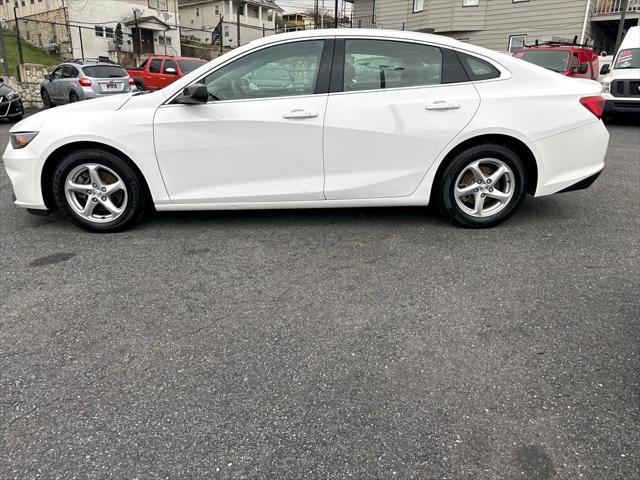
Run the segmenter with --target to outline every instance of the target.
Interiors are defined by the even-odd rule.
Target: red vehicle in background
[[[149,56],[139,67],[127,69],[127,73],[132,77],[138,90],[156,90],[161,89],[208,62],[200,58],[190,57],[162,56]]]
[[[525,45],[524,49],[517,52],[514,56],[529,62],[570,77],[583,78],[594,80],[598,80],[599,68],[599,62],[597,52],[592,48],[575,43],[550,42],[538,43],[537,41],[535,45]]]

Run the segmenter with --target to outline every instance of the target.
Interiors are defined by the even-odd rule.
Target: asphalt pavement
[[[419,208],[233,212],[158,213],[131,231],[96,236],[79,230],[58,214],[37,218],[12,205],[9,179],[0,167],[0,479],[361,478],[472,479],[632,479],[640,476],[640,261],[640,127],[614,123],[605,172],[590,189],[536,199],[528,198],[519,213],[502,226],[488,230],[466,230],[450,225],[431,212]],[[0,146],[7,145],[9,124],[0,124]]]

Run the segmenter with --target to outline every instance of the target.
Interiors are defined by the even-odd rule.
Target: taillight
[[[600,119],[604,112],[606,100],[602,96],[598,95],[596,96],[592,96],[584,97],[580,98],[580,103],[598,118]]]
[[[92,81],[88,78],[84,77],[79,79],[79,84],[84,87],[88,87],[92,86]]]
[[[129,85],[135,85],[135,82],[133,78],[129,77],[128,80]]]

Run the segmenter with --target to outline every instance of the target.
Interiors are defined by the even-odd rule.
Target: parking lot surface
[[[450,225],[424,209],[365,209],[241,212],[158,213],[132,231],[98,236],[80,231],[57,214],[38,218],[12,206],[9,179],[0,171],[0,478],[128,479],[225,478],[610,479],[637,479],[640,471],[639,247],[640,217],[640,130],[635,125],[610,125],[611,140],[605,173],[587,190],[528,200],[510,221],[492,230],[465,230]],[[0,124],[0,145],[7,145],[9,124]]]

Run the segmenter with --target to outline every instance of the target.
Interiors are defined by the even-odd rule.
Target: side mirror
[[[600,74],[604,75],[609,73],[610,71],[610,64],[605,64],[601,67],[600,72]]]
[[[176,99],[177,103],[186,104],[204,104],[208,102],[209,98],[209,94],[207,88],[204,84],[200,83],[195,83],[184,88],[182,94]]]
[[[176,69],[172,67],[169,67],[165,69],[165,73],[167,74],[176,75],[177,73]]]
[[[50,80],[50,78],[51,78],[49,73],[47,73],[44,75],[44,79],[46,80]]]

